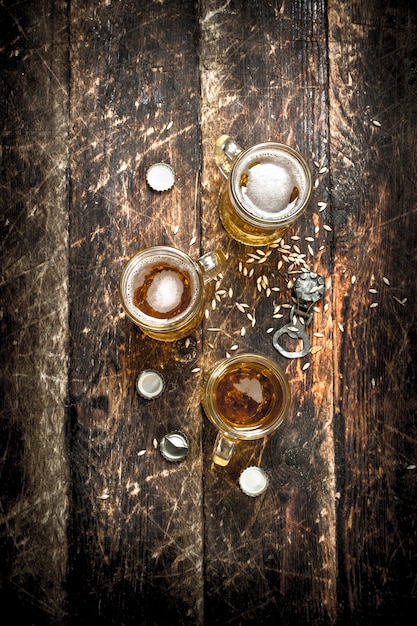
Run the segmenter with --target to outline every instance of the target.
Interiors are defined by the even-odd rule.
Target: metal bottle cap
[[[263,493],[268,488],[269,480],[265,472],[260,467],[252,466],[245,469],[241,474],[239,480],[239,484],[242,491],[248,496],[255,497]]]
[[[160,396],[164,388],[165,384],[163,376],[159,372],[152,370],[143,370],[139,375],[136,382],[136,387],[138,394],[147,399],[152,399]]]
[[[170,190],[174,184],[175,180],[175,173],[173,168],[169,164],[163,163],[156,163],[150,167],[147,171],[146,175],[146,179],[149,186],[155,191],[161,192]]]
[[[159,446],[162,456],[169,461],[181,461],[186,457],[189,451],[189,443],[185,434],[179,431],[173,431],[164,436],[160,442]]]

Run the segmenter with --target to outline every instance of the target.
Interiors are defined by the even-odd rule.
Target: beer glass
[[[206,416],[214,425],[218,431],[212,454],[214,462],[224,467],[229,463],[236,445],[241,440],[253,440],[262,438],[276,430],[281,424],[288,412],[291,400],[291,393],[287,377],[281,368],[273,360],[258,354],[245,353],[221,360],[212,371],[203,390],[202,403]]]
[[[287,229],[302,213],[310,201],[313,186],[311,173],[303,157],[295,150],[283,144],[272,142],[262,143],[244,150],[229,136],[223,135],[216,140],[215,153],[215,160],[220,170],[227,180],[226,188],[220,199],[220,218],[226,230],[232,238],[246,245],[261,246],[271,243],[281,238]]]
[[[129,318],[148,335],[156,340],[173,341],[186,336],[201,322],[204,313],[205,299],[205,284],[219,272],[226,259],[222,250],[215,250],[204,255],[196,261],[180,250],[167,246],[154,246],[139,251],[131,257],[122,270],[119,281],[119,292],[122,305]]]

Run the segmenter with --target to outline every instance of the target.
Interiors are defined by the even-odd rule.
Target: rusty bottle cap
[[[173,187],[175,180],[175,173],[173,168],[169,164],[165,163],[157,163],[148,168],[146,175],[146,179],[149,186],[155,191],[162,192],[167,191]]]
[[[164,436],[160,442],[159,446],[162,456],[169,461],[181,461],[186,457],[189,451],[189,443],[185,434],[179,431],[173,431]]]
[[[263,493],[268,488],[269,480],[265,472],[260,467],[252,466],[245,469],[241,474],[239,480],[239,484],[242,491],[248,496],[255,497]]]
[[[158,372],[153,370],[143,370],[139,375],[136,382],[136,387],[138,394],[147,399],[153,399],[161,395],[164,389],[165,385],[164,379],[162,375]]]

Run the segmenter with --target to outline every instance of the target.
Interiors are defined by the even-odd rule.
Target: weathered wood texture
[[[417,14],[414,2],[335,2],[329,12],[329,41],[331,80],[330,103],[332,202],[335,239],[333,288],[335,322],[344,326],[343,334],[335,325],[335,395],[336,473],[340,498],[338,522],[341,614],[358,623],[403,623],[416,603],[416,407],[416,283],[411,269],[416,259],[416,203],[413,183],[416,179],[415,130],[417,75]]]
[[[1,125],[0,163],[1,243],[0,321],[1,335],[0,362],[1,382],[1,467],[0,482],[1,504],[0,518],[1,536],[1,609],[18,621],[29,623],[50,617],[59,621],[66,611],[63,583],[67,570],[68,470],[65,441],[64,403],[67,391],[68,331],[67,251],[68,241],[68,30],[66,9],[51,2],[30,1],[23,3],[0,3]]]
[[[136,2],[106,3],[94,6],[80,2],[71,2],[71,163],[72,183],[70,275],[71,331],[72,338],[70,392],[73,423],[71,450],[73,487],[71,605],[79,623],[92,623],[100,616],[125,623],[199,623],[203,620],[201,423],[198,389],[190,380],[192,365],[200,348],[195,337],[187,350],[182,343],[167,346],[145,338],[121,312],[117,287],[118,276],[126,259],[140,248],[156,244],[173,244],[198,258],[200,222],[198,200],[200,160],[199,121],[198,20],[193,2],[146,3],[141,9]],[[169,430],[184,428],[191,440],[191,452],[185,464],[169,464],[153,445]],[[163,397],[150,403],[139,398],[134,389],[137,374],[148,366],[163,370],[168,385]],[[146,168],[158,161],[171,162],[178,178],[172,193],[158,194],[149,189],[145,180]],[[198,244],[189,246],[194,236]]]
[[[416,602],[416,353],[415,346],[416,158],[417,12],[412,2],[311,1],[169,0],[52,3],[48,0],[0,3],[2,128],[1,133],[2,324],[1,519],[1,600],[25,624],[247,625],[252,624],[403,624]],[[300,149],[313,171],[315,186],[311,204],[277,247],[266,248],[251,261],[248,248],[229,239],[219,221],[217,207],[224,181],[213,160],[215,138],[227,132],[244,146],[274,139]],[[220,284],[211,284],[206,319],[188,342],[164,344],[148,339],[123,315],[116,287],[123,263],[137,249],[154,244],[173,244],[195,257],[219,245],[229,254]],[[240,444],[228,468],[214,467],[210,456],[215,434],[200,408],[200,389],[215,361],[238,351],[256,351],[272,357],[287,371],[293,394],[291,414],[278,432],[262,442]],[[272,348],[271,331],[288,321],[291,288],[303,254],[306,265],[322,274],[328,288],[309,329],[314,349],[307,357],[289,362]],[[184,429],[192,443],[184,462],[170,465],[155,447],[167,430]],[[134,389],[137,372],[150,366],[161,370],[167,380],[164,395],[151,402],[140,399]],[[238,473],[250,464],[262,465],[271,481],[265,495],[251,500],[238,490]],[[170,161],[178,175],[173,189],[164,195],[150,191],[144,177],[149,164]],[[247,304],[251,319],[236,307],[236,302]]]
[[[273,357],[288,373],[293,393],[292,408],[286,424],[269,441],[240,447],[226,471],[213,465],[209,459],[215,431],[208,427],[205,445],[206,618],[210,624],[239,623],[288,623],[296,617],[300,623],[326,623],[336,616],[335,499],[333,465],[332,412],[332,369],[327,366],[332,357],[332,325],[330,291],[326,298],[326,308],[320,305],[309,332],[321,332],[324,337],[314,342],[322,349],[314,355],[290,362],[274,350],[269,329],[276,329],[289,320],[289,309],[281,308],[279,319],[273,318],[279,304],[291,304],[291,284],[298,274],[301,265],[294,265],[288,255],[302,253],[308,266],[319,271],[329,283],[331,234],[322,227],[328,221],[328,210],[319,212],[318,202],[328,202],[327,53],[326,4],[321,2],[305,5],[257,2],[243,4],[231,1],[221,8],[217,2],[203,2],[201,19],[202,127],[204,163],[203,174],[203,239],[209,249],[220,237],[230,256],[230,265],[221,283],[226,295],[209,319],[208,325],[222,329],[216,333],[207,332],[205,358],[206,368],[238,344],[239,350],[261,352]],[[264,141],[281,141],[299,150],[309,163],[317,181],[309,209],[284,238],[288,253],[273,248],[267,262],[261,255],[252,263],[248,253],[255,251],[233,242],[219,229],[218,216],[209,209],[218,204],[223,181],[213,162],[213,146],[218,134],[230,134],[245,147]],[[237,482],[239,474],[249,464],[261,464],[271,476],[271,487],[260,500],[250,500],[240,492]],[[250,304],[248,311],[256,320],[255,325],[234,306],[236,302]],[[280,293],[257,289],[263,276],[267,276],[269,288],[280,287]],[[246,277],[239,269],[239,262],[249,271]],[[304,237],[312,237],[310,248]]]

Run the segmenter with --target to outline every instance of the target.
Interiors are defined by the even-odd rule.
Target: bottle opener
[[[311,310],[314,304],[323,297],[325,289],[324,280],[320,275],[314,272],[304,272],[295,280],[294,289],[295,301],[291,309],[290,316],[290,322],[279,329],[275,332],[272,339],[274,348],[284,356],[288,358],[297,358],[305,356],[308,352],[310,348],[310,342],[305,328],[310,324],[313,316]],[[283,335],[287,335],[293,339],[301,339],[302,343],[302,350],[292,352],[287,350],[281,345],[279,340]],[[304,319],[304,323],[301,322],[300,318]]]

